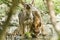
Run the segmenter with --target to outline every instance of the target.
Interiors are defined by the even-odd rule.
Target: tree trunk
[[[4,39],[6,34],[6,30],[7,30],[9,24],[9,21],[10,21],[12,15],[11,10],[10,13],[8,14],[8,17],[5,23],[3,24],[2,28],[3,28],[3,30],[0,30],[0,40],[6,40]],[[11,14],[10,13],[11,13]]]
[[[59,33],[56,28],[56,19],[55,15],[54,8],[52,0],[46,0],[48,9],[49,11],[49,13],[52,25],[53,25],[53,27],[59,37]]]
[[[13,0],[13,2],[9,12],[8,11],[8,16],[6,21],[5,22],[2,27],[3,29],[4,30],[0,30],[0,40],[5,40],[6,31],[7,29],[11,18],[14,10],[15,10],[16,6],[16,4],[17,6],[19,2],[17,1],[19,0]]]

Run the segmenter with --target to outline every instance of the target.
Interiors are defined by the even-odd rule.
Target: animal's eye
[[[29,7],[29,5],[25,5],[28,7]]]

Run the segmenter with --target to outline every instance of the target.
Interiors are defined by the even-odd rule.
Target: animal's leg
[[[24,26],[21,24],[19,28],[21,29],[19,29],[20,31],[21,36],[25,35],[24,34]]]

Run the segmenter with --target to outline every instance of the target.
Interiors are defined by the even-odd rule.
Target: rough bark
[[[18,6],[18,0],[16,1],[17,0],[13,0],[13,2],[9,12],[8,11],[8,16],[6,21],[5,22],[2,27],[3,29],[4,30],[0,30],[0,40],[5,40],[4,37],[5,39],[6,31],[7,29],[11,18],[14,10],[15,10],[16,6],[17,4]]]
[[[54,8],[52,0],[46,0],[48,9],[49,11],[49,13],[52,25],[53,25],[53,27],[59,37],[59,33],[56,28],[56,19],[55,15]]]

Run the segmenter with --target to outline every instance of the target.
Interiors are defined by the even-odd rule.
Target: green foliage
[[[54,1],[54,5],[56,14],[59,14],[60,12],[60,0],[52,0]]]
[[[4,1],[0,0],[0,4],[4,3],[2,2]]]
[[[28,32],[26,32],[25,35],[26,38],[31,38],[31,34]]]

